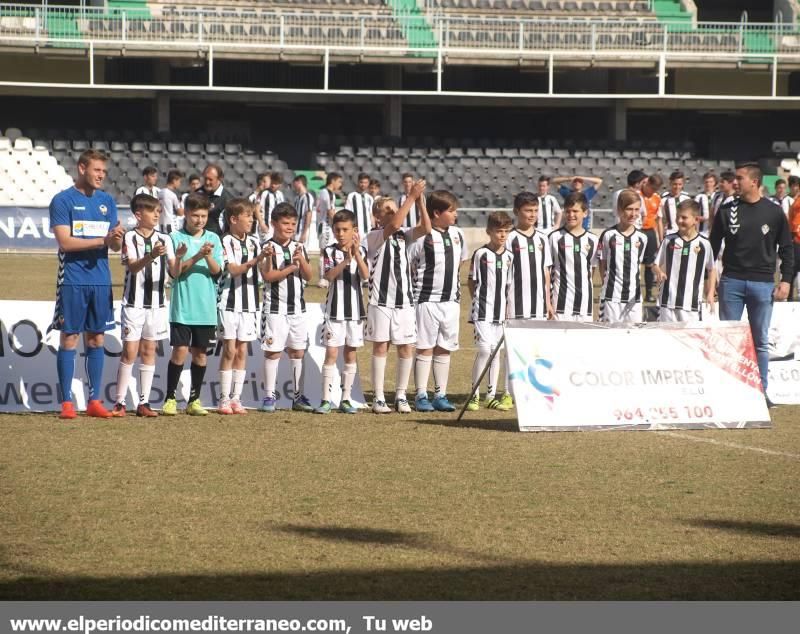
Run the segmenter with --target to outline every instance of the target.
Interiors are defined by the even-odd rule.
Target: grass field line
[[[665,431],[661,434],[673,437],[698,442],[703,442],[729,448],[745,450],[761,453],[767,455],[790,458],[796,460],[800,460],[800,454],[796,454],[792,453],[762,448],[749,445],[718,440],[710,438],[700,437],[690,435],[679,432],[669,431]]]

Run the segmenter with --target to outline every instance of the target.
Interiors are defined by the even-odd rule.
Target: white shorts
[[[593,322],[593,317],[590,315],[578,315],[555,313],[555,321],[571,322],[584,323],[588,323]]]
[[[494,349],[503,336],[503,328],[502,324],[498,324],[487,322],[474,322],[474,337],[476,345],[487,345]]]
[[[390,308],[369,304],[367,312],[367,325],[365,339],[374,342],[390,342],[394,345],[413,344],[416,340],[417,336],[415,307],[411,306],[400,308]]]
[[[252,312],[239,312],[223,310],[218,310],[218,321],[220,338],[224,340],[236,340],[245,342],[254,341],[257,337],[257,314]]]
[[[671,323],[680,322],[697,322],[701,321],[701,316],[699,311],[691,311],[677,308],[659,307],[658,321],[661,322]]]
[[[321,344],[327,347],[337,347],[348,346],[354,348],[364,346],[363,324],[359,321],[343,321],[326,319],[321,332]]]
[[[445,302],[439,303],[425,302],[416,306],[417,328],[417,349],[430,349],[438,346],[451,352],[458,350],[459,344],[460,305],[454,302]]]
[[[169,338],[169,326],[168,311],[167,307],[149,308],[136,308],[123,305],[121,311],[121,332],[123,341],[138,341],[142,339],[155,341]]]
[[[289,315],[262,313],[260,340],[261,339],[261,350],[268,352],[281,352],[287,349],[304,350],[308,347],[308,327],[305,313],[294,315]]]
[[[600,305],[600,321],[605,323],[618,324],[626,324],[641,323],[643,320],[641,301],[618,302],[612,301],[603,301]]]

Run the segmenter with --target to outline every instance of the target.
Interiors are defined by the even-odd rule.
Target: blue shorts
[[[54,318],[50,329],[59,330],[65,334],[73,334],[85,332],[96,333],[106,332],[115,328],[112,288],[110,285],[63,286],[58,290]]]

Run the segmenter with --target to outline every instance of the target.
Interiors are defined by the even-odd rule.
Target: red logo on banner
[[[742,382],[760,391],[762,387],[753,340],[748,325],[743,325],[702,329],[672,330],[672,335],[693,347],[698,347],[708,361]]]

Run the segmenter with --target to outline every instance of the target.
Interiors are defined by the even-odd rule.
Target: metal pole
[[[771,93],[772,97],[777,97],[777,69],[778,59],[777,55],[773,55],[772,64],[772,84],[771,89],[772,87]]]
[[[284,46],[285,42],[285,18],[283,14],[281,14],[280,17],[279,41],[281,46]]]
[[[122,10],[122,38],[123,42],[126,41],[127,35],[127,16],[126,11]]]
[[[440,41],[437,51],[437,92],[442,92],[442,83],[443,61],[442,46]]]
[[[89,65],[90,85],[95,85],[95,78],[94,55],[94,47],[93,40],[89,40]]]
[[[549,53],[548,74],[548,94],[553,96],[554,92],[554,56],[552,52]]]
[[[504,333],[490,356],[476,383],[472,386],[471,390],[458,415],[457,421],[460,421],[464,414],[467,406],[472,397],[475,393],[491,365],[493,360],[504,343],[505,336]],[[507,382],[508,378],[506,378]]]
[[[214,52],[213,45],[210,44],[208,50],[208,86],[213,88],[214,82]]]
[[[666,64],[666,56],[663,52],[659,57],[659,71],[658,78],[659,82],[658,84],[659,96],[663,96],[665,93],[665,86]]]
[[[328,92],[329,86],[329,63],[330,49],[326,46],[324,54],[324,90]]]

